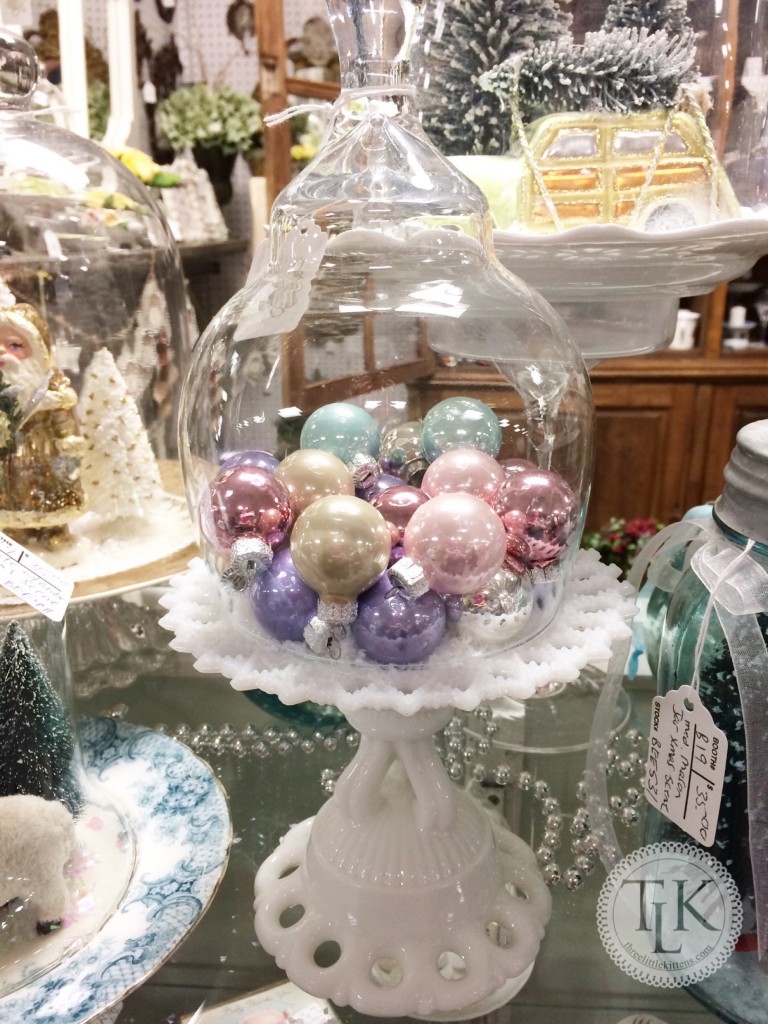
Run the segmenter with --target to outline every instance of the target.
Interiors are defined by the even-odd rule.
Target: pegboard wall
[[[137,0],[134,5],[153,51],[157,51],[174,37],[183,68],[181,85],[204,81],[213,84],[224,84],[249,95],[255,90],[258,80],[257,42],[253,35],[240,40],[230,33],[226,22],[231,0],[176,0],[171,21],[165,21],[158,12],[162,0]],[[244,160],[238,159],[233,176],[234,195],[223,211],[232,238],[244,238],[251,242],[252,218],[249,197],[249,170]],[[306,19],[317,16],[328,17],[325,0],[284,0],[286,38],[300,36]],[[107,56],[107,8],[109,0],[83,0],[87,39]],[[228,259],[222,267],[222,273],[211,284],[222,304],[245,280],[250,260],[247,256]],[[56,0],[32,0],[32,11],[35,24],[43,12],[56,6]]]

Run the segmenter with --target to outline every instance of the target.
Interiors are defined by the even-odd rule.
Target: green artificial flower
[[[198,84],[176,90],[158,106],[157,124],[165,140],[175,153],[194,147],[221,148],[225,154],[242,153],[254,148],[262,130],[261,108],[257,101],[228,87],[212,87],[205,84]]]

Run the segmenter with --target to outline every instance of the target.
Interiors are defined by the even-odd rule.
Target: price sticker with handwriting
[[[683,686],[653,700],[648,759],[646,764],[645,795],[650,804],[703,846],[710,847],[715,839],[727,758],[727,740],[725,734],[715,726],[711,715],[702,703],[696,690],[689,686]]]
[[[66,578],[57,570],[0,531],[0,585],[5,587],[17,597],[54,621],[61,621],[64,617],[68,603],[74,588],[74,583]]]

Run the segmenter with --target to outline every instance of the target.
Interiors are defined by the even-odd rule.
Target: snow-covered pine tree
[[[613,0],[607,5],[602,28],[608,31],[620,28],[646,28],[650,34],[659,31],[666,31],[669,36],[683,36],[692,32],[692,26],[688,13],[688,0]]]
[[[27,635],[17,622],[11,622],[7,628],[0,654],[0,796],[23,794],[61,801],[73,815],[81,808],[83,799],[74,771],[74,739],[66,711],[52,686],[44,668]]]
[[[694,78],[695,54],[688,37],[669,37],[665,32],[650,32],[643,28],[586,33],[582,44],[565,41],[541,46],[527,54],[516,64],[509,62],[494,69],[483,77],[483,85],[507,100],[514,94],[517,79],[517,100],[523,121],[528,122],[543,115],[567,111],[601,111],[628,113],[651,109],[670,108],[678,101],[680,86]]]
[[[82,465],[82,481],[88,502],[88,508],[109,522],[123,518],[145,516],[160,502],[163,491],[158,465],[135,402],[109,351],[104,347],[96,352],[85,374],[78,413],[87,448]]]
[[[500,154],[509,147],[510,119],[499,97],[482,89],[479,84],[480,77],[496,65],[541,44],[554,41],[568,33],[570,18],[556,0],[439,0],[428,8],[420,48],[414,59],[420,93],[419,102],[424,129],[443,153],[450,155],[469,153]]]

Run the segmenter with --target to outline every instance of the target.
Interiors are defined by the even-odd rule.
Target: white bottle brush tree
[[[420,51],[414,57],[420,89],[419,105],[424,128],[432,140],[444,154],[499,154],[506,151],[510,142],[509,116],[501,99],[481,86],[482,75],[501,63],[545,43],[554,43],[568,34],[571,18],[556,0],[440,0],[427,7]]]
[[[481,75],[480,84],[496,95],[507,109],[518,107],[523,121],[528,122],[544,115],[566,111],[608,111],[625,114],[654,109],[673,109],[680,101],[682,87],[693,84],[698,74],[695,58],[695,37],[687,12],[687,0],[615,0],[606,6],[603,24],[599,31],[586,33],[582,41],[576,41],[567,33],[555,40],[543,42],[516,59],[506,59],[493,69]]]
[[[78,416],[87,445],[82,467],[82,480],[90,511],[108,522],[127,518],[147,517],[157,512],[164,494],[157,462],[136,404],[109,351],[103,347],[94,356],[86,372],[78,412]]]

